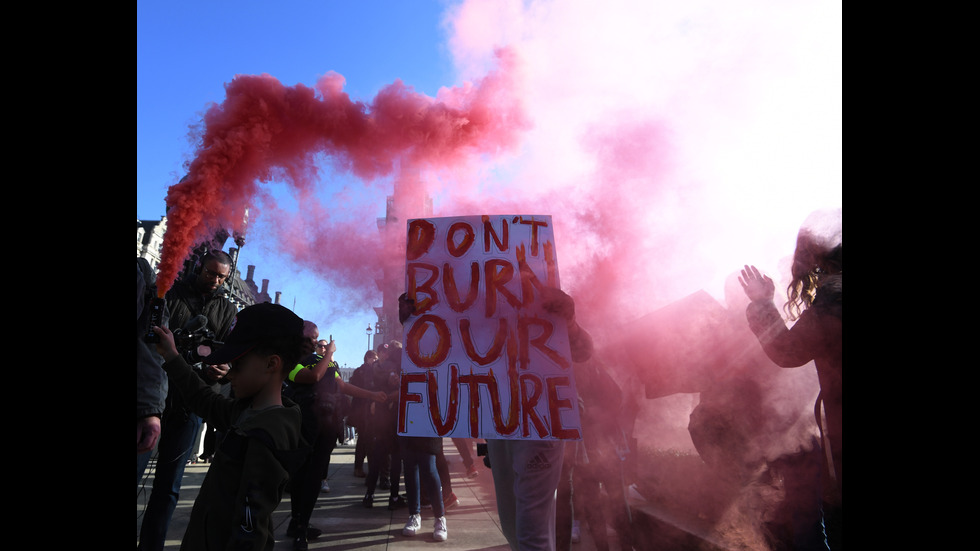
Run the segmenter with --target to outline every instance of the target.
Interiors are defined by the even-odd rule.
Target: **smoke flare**
[[[520,100],[518,60],[512,51],[501,49],[496,52],[497,67],[476,83],[440,90],[435,99],[418,93],[399,80],[381,90],[370,104],[353,101],[343,92],[344,78],[336,73],[327,74],[312,88],[299,84],[288,88],[270,75],[238,76],[226,85],[226,100],[207,109],[194,159],[189,164],[186,177],[167,191],[168,230],[164,242],[158,279],[161,296],[170,288],[191,248],[220,229],[242,231],[246,210],[258,195],[260,182],[283,181],[300,193],[309,192],[318,175],[316,156],[325,154],[340,168],[366,181],[391,174],[402,163],[417,167],[449,168],[457,165],[478,154],[495,154],[514,147],[528,122]]]

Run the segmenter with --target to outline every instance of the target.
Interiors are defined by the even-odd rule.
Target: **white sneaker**
[[[421,528],[421,518],[419,514],[414,514],[409,516],[410,517],[402,532],[406,536],[412,536],[416,535]]]
[[[447,540],[448,536],[447,524],[446,523],[446,519],[444,516],[436,519],[434,528],[433,537],[436,541],[442,542]]]
[[[323,480],[321,484],[321,492],[327,493],[331,492],[328,484],[326,480]]]

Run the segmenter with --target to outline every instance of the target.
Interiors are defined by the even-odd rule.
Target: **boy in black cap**
[[[155,327],[160,336],[159,351],[166,361],[163,366],[191,409],[208,423],[227,434],[219,445],[195,503],[181,546],[181,550],[202,549],[272,549],[274,542],[272,514],[280,502],[290,472],[304,459],[309,450],[300,433],[301,415],[299,407],[281,395],[283,377],[299,361],[303,340],[303,320],[284,307],[267,302],[247,307],[238,313],[223,346],[205,359],[206,363],[232,365],[227,375],[236,398],[230,399],[215,392],[200,379],[178,353],[172,333],[167,328]]]

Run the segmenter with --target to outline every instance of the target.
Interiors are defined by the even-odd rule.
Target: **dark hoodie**
[[[274,540],[272,513],[279,505],[290,473],[305,459],[308,449],[301,436],[301,412],[299,406],[285,398],[282,405],[257,411],[250,409],[251,399],[230,399],[215,392],[197,376],[184,360],[179,357],[164,364],[172,385],[179,390],[187,406],[210,425],[227,434],[218,446],[212,463],[195,502],[181,546],[182,550],[221,550],[228,549],[267,550],[273,548]]]

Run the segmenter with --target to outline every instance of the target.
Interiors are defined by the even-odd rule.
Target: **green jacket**
[[[285,398],[282,406],[255,411],[250,408],[251,399],[230,399],[215,392],[197,376],[185,361],[179,357],[164,364],[172,385],[178,389],[190,409],[219,431],[227,433],[219,445],[194,505],[181,546],[181,550],[268,550],[273,548],[274,540],[272,514],[279,504],[290,475],[306,458],[309,449],[301,435],[301,412],[297,405]]]

